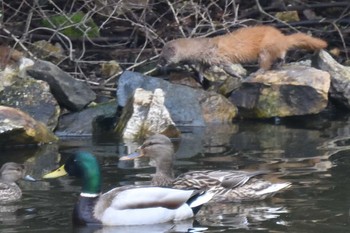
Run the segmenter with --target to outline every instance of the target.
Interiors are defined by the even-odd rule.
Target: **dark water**
[[[211,204],[204,207],[195,219],[177,224],[172,223],[149,226],[121,228],[117,227],[98,229],[87,228],[73,229],[71,222],[71,212],[80,188],[79,181],[66,177],[50,181],[32,183],[20,182],[24,194],[22,200],[12,204],[0,206],[0,232],[149,232],[316,232],[349,232],[350,186],[350,118],[344,115],[330,119],[320,118],[311,118],[303,121],[283,122],[278,125],[267,122],[242,122],[231,126],[185,129],[181,140],[174,142],[178,149],[175,170],[177,174],[189,170],[212,169],[268,169],[272,172],[266,178],[292,182],[292,187],[265,201],[236,203]],[[26,162],[32,169],[32,175],[37,177],[57,166],[60,159],[64,159],[76,150],[81,149],[92,151],[98,158],[102,165],[104,190],[108,190],[113,187],[128,184],[147,184],[154,169],[148,165],[148,161],[142,160],[134,162],[124,161],[118,162],[118,156],[132,151],[139,145],[136,143],[115,141],[110,138],[101,139],[81,138],[63,139],[59,146],[48,146],[37,149],[31,148],[15,151],[1,151],[0,164],[9,161]]]

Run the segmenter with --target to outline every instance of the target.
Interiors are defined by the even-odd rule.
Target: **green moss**
[[[80,38],[86,35],[91,38],[99,37],[99,31],[98,27],[92,19],[90,18],[86,20],[85,17],[85,13],[81,12],[75,12],[77,13],[62,15],[55,15],[48,18],[50,19],[45,19],[41,22],[43,26],[48,28],[57,29],[62,33],[67,36],[71,38]]]
[[[255,109],[254,114],[259,118],[269,118],[274,116],[281,111],[281,107],[278,103],[280,102],[280,97],[276,91],[271,91],[270,89],[266,89],[261,92],[267,92],[262,94],[259,98],[259,102],[257,106],[257,109]]]

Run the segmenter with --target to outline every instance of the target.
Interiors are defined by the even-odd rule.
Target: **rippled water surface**
[[[292,182],[292,187],[264,201],[237,203],[218,203],[205,206],[194,220],[173,224],[174,223],[137,227],[118,227],[97,229],[91,228],[73,228],[71,224],[71,212],[80,188],[79,181],[69,177],[32,183],[20,182],[23,192],[23,199],[14,203],[0,206],[0,232],[150,232],[310,232],[349,232],[350,184],[350,119],[346,116],[327,119],[311,118],[303,121],[283,122],[278,125],[267,122],[241,122],[232,126],[183,129],[182,139],[173,141],[177,149],[175,168],[177,174],[190,170],[219,169],[269,170],[271,172],[264,178]],[[49,146],[38,149],[28,148],[18,151],[1,151],[0,164],[9,161],[26,162],[31,168],[32,175],[38,177],[57,166],[75,151],[82,149],[92,151],[98,158],[102,166],[104,191],[113,187],[129,184],[143,184],[148,182],[154,170],[146,160],[132,161],[118,161],[118,157],[134,150],[140,144],[128,142],[118,142],[112,139],[71,138],[62,140],[59,146]]]

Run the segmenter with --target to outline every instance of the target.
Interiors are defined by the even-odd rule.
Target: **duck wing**
[[[0,182],[0,201],[13,201],[18,199],[22,196],[22,192],[20,188],[15,184],[11,184],[13,185],[4,182]]]
[[[217,175],[221,175],[220,179],[221,181],[221,186],[228,189],[231,189],[243,186],[244,185],[253,177],[267,173],[264,171],[249,172],[243,171],[228,171],[226,172],[219,172],[219,174],[212,174],[213,176]]]
[[[186,201],[190,199],[193,194],[194,190],[180,190],[168,188],[152,187],[140,187],[128,189],[118,193],[113,199],[111,204],[113,207],[121,210],[126,209],[151,208],[154,207],[162,207],[170,209],[175,209],[186,203]]]
[[[137,187],[139,188],[122,189],[116,188],[102,195],[95,207],[95,217],[101,221],[105,225],[132,225],[153,224],[181,220],[193,217],[202,205],[210,200],[214,194],[205,195],[208,193],[189,190],[180,190],[168,188],[154,187]]]
[[[248,182],[252,177],[266,173],[265,171],[250,172],[242,171],[232,171],[234,170],[225,171],[217,170],[219,171],[208,170],[203,171],[197,171],[189,172],[185,173],[177,178],[174,182],[174,186],[177,188],[189,188],[204,189],[208,189],[215,186],[218,187],[222,187],[227,189],[231,189],[242,186]]]

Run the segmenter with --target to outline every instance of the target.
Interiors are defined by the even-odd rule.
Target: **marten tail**
[[[323,49],[327,47],[327,42],[321,39],[310,36],[304,33],[294,33],[296,34],[287,35],[287,44],[288,42],[290,48],[301,48],[309,50],[318,50]]]

